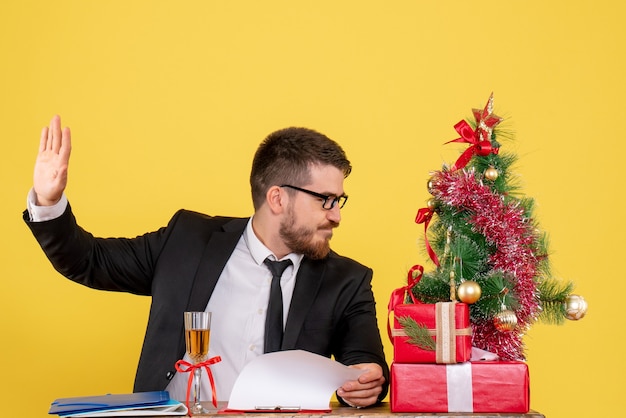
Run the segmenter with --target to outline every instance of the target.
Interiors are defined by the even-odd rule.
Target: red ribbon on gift
[[[455,125],[454,124],[454,129],[460,134],[459,138],[446,142],[446,143],[456,142],[473,144],[468,149],[464,151],[451,168],[450,171],[455,171],[461,169],[466,166],[474,155],[486,156],[492,153],[497,155],[500,149],[492,147],[490,138],[485,139],[482,135],[478,135],[465,120],[462,120]]]
[[[388,315],[394,310],[396,306],[405,302],[407,291],[411,299],[414,304],[420,303],[413,294],[411,290],[421,279],[423,274],[424,268],[420,265],[415,265],[408,271],[407,285],[397,289],[392,292],[388,306]],[[388,335],[393,344],[391,328],[388,319],[387,324]]]
[[[189,400],[191,388],[193,381],[193,370],[204,367],[210,382],[212,391],[212,402],[214,407],[217,408],[217,397],[214,379],[211,371],[209,365],[217,363],[221,361],[221,356],[215,356],[203,362],[195,364],[190,363],[184,360],[180,360],[175,363],[175,367],[178,372],[185,373],[190,372],[187,388],[186,399],[186,405],[189,411]]]
[[[432,248],[428,240],[427,234],[427,230],[430,222],[434,213],[433,209],[427,208],[423,208],[418,211],[415,221],[418,224],[424,223],[424,233],[425,245],[428,253],[431,259],[438,268],[440,265],[438,258],[435,252]]]

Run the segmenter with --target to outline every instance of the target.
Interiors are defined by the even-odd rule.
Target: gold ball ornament
[[[427,181],[427,189],[430,194],[432,194],[433,188],[435,184],[434,180],[435,179],[431,178]]]
[[[507,309],[505,309],[500,312],[494,316],[493,321],[495,326],[498,331],[503,332],[510,332],[514,330],[517,324],[517,318],[514,312]]]
[[[476,282],[471,280],[467,280],[460,284],[457,291],[458,296],[460,301],[468,304],[472,304],[479,300],[482,291],[480,285]]]
[[[430,198],[429,200],[428,198],[426,205],[428,209],[433,210],[435,209],[436,205],[436,199],[432,198]]]
[[[567,297],[564,303],[564,306],[566,314],[566,318],[570,320],[577,320],[582,319],[585,315],[588,307],[587,303],[583,297],[579,295],[572,294]]]
[[[484,175],[485,178],[491,181],[495,181],[499,176],[499,172],[498,171],[495,167],[491,166],[485,170]]]

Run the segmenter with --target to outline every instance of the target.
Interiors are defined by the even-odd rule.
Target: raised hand
[[[50,122],[50,126],[42,129],[39,149],[34,170],[34,188],[37,198],[37,205],[44,206],[52,205],[58,202],[67,184],[67,176],[70,153],[71,153],[71,136],[70,129],[67,127],[61,130],[61,121],[59,116],[54,116]]]

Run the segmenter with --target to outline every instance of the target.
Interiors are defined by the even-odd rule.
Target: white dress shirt
[[[222,361],[210,366],[214,377],[218,400],[227,402],[237,377],[247,363],[264,352],[264,332],[266,313],[270,292],[272,274],[263,262],[268,256],[275,260],[275,256],[261,242],[254,233],[251,218],[245,230],[219,279],[207,306],[206,310],[212,313],[209,357],[220,356]],[[283,327],[285,323],[295,284],[295,278],[303,255],[289,254],[286,258],[290,258],[294,266],[289,266],[282,275],[281,284],[283,295]],[[172,398],[179,400],[185,400],[188,374],[176,373],[167,388]],[[211,397],[211,389],[206,373],[204,373],[201,388],[201,399],[208,401]],[[189,361],[188,355],[184,360]]]
[[[210,366],[214,378],[218,400],[227,402],[237,377],[247,363],[264,352],[264,330],[267,306],[269,298],[272,274],[263,262],[267,257],[276,260],[275,256],[254,234],[251,217],[247,226],[218,281],[206,308],[212,314],[209,357],[220,356],[222,361]],[[290,254],[282,259],[290,258],[293,264],[284,271],[281,280],[283,296],[283,327],[286,321],[295,284],[295,278],[303,256],[299,254]],[[35,222],[53,219],[62,215],[68,205],[66,195],[54,206],[36,206],[34,190],[28,194],[27,206],[31,220]],[[173,399],[184,401],[186,397],[187,385],[190,373],[176,373],[166,388]],[[201,399],[208,402],[211,398],[211,389],[206,372],[202,372]],[[185,355],[184,360],[190,362],[189,356]]]

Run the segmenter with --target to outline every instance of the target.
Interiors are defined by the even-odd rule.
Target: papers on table
[[[330,401],[333,394],[345,382],[357,379],[365,370],[351,368],[323,356],[300,350],[292,350],[266,354],[258,357],[246,365],[235,382],[226,411],[270,411],[274,412],[303,411],[330,411]],[[138,393],[65,398],[57,399],[52,404],[48,414],[57,414],[61,417],[155,416],[163,416],[186,415],[188,411],[183,403],[170,399],[168,391],[139,392]]]
[[[346,381],[355,380],[365,371],[346,366],[322,356],[301,350],[293,350],[270,353],[258,357],[246,365],[235,382],[228,405],[227,410],[250,411],[261,411],[265,410],[280,411],[309,410],[329,411],[331,398],[334,392]]]

